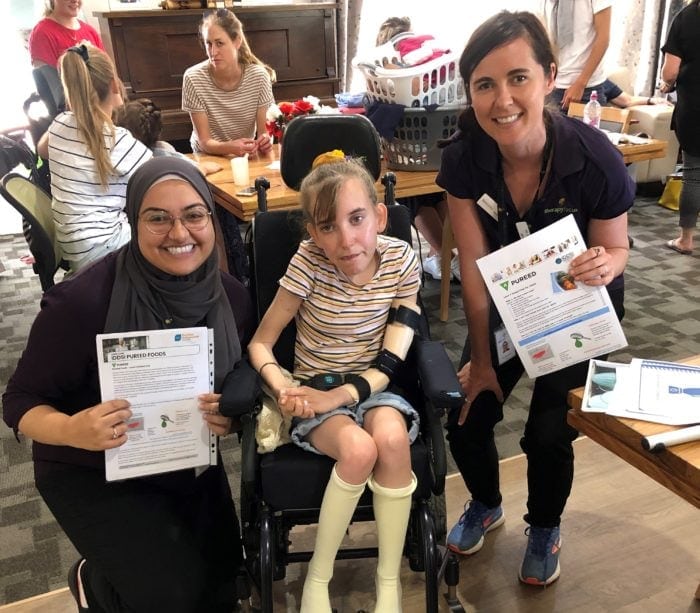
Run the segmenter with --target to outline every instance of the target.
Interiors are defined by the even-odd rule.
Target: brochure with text
[[[210,465],[216,463],[217,437],[212,434],[197,407],[197,395],[213,390],[213,337],[206,327],[99,334],[96,338],[102,401],[120,398],[129,400],[133,414],[127,423],[127,442],[120,447],[105,451],[106,477],[110,481]]]
[[[575,281],[568,271],[571,260],[587,249],[572,214],[550,225],[478,260],[477,265],[509,335],[528,375],[534,378],[624,347],[627,343],[606,289],[600,286],[590,286]]]
[[[582,411],[593,412],[602,412],[611,415],[672,425],[686,425],[700,423],[700,367],[695,365],[635,358],[628,364],[591,360],[582,403]]]

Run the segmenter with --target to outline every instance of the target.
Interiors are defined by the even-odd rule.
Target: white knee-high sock
[[[324,496],[321,508],[314,552],[310,561],[303,591],[300,613],[331,613],[331,608],[328,590],[328,585],[332,575],[336,555],[358,502],[365,488],[366,482],[357,485],[345,483],[338,475],[334,465]]]
[[[413,472],[411,483],[405,487],[393,489],[384,487],[376,483],[372,475],[367,483],[373,494],[373,504],[378,536],[378,561],[376,578],[377,600],[375,613],[398,613],[402,612],[401,601],[400,566],[411,507],[411,496],[418,484]]]

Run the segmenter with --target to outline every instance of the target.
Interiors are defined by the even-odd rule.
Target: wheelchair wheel
[[[444,491],[439,495],[433,495],[428,502],[428,506],[435,526],[435,536],[436,542],[440,545],[444,545],[446,541],[447,531],[447,517],[445,491]]]

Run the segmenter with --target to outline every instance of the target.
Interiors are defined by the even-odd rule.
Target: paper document
[[[573,217],[569,215],[551,225],[477,260],[479,269],[502,320],[528,375],[537,377],[624,347],[627,343],[606,289],[600,286],[590,286],[575,281],[567,271],[572,259],[587,249]]]
[[[109,481],[211,465],[216,462],[217,438],[210,431],[197,406],[197,395],[213,391],[213,337],[206,327],[187,328],[104,334],[96,336],[100,386],[103,401],[119,398],[129,400],[133,414],[127,425],[127,442],[120,447],[105,451],[106,477]]]
[[[582,403],[582,410],[604,412],[611,415],[672,425],[683,425],[700,423],[700,367],[678,363],[639,359],[633,359],[629,365],[595,360],[591,360]]]

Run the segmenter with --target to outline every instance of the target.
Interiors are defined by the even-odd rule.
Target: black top
[[[700,156],[700,4],[694,3],[685,8],[676,16],[671,25],[666,43],[662,48],[662,52],[671,54],[681,58],[680,68],[676,82],[677,101],[672,118],[672,127],[676,133],[682,150],[693,156]]]

